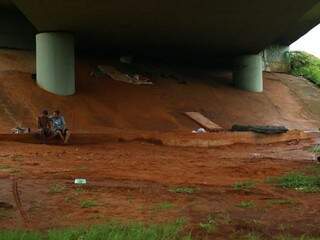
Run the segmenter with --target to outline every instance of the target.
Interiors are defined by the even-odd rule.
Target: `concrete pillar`
[[[75,93],[75,67],[74,44],[74,38],[72,34],[68,33],[51,32],[49,33],[40,33],[36,35],[36,51],[37,65],[36,63],[37,71],[37,84],[42,88],[46,90],[55,94],[64,96],[71,95]]]
[[[258,55],[246,55],[236,58],[234,63],[233,78],[233,79],[235,86],[241,89],[253,92],[262,92],[263,90],[263,86],[262,63],[262,58],[260,54],[256,54]]]

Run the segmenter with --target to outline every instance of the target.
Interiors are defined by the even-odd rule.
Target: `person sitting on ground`
[[[49,115],[47,110],[43,110],[43,111],[39,117],[38,118],[38,131],[40,134],[42,136],[46,138],[50,137],[51,132],[50,127],[51,129],[50,119],[48,115]]]
[[[59,110],[57,110],[53,112],[53,116],[51,118],[52,125],[52,129],[54,136],[58,136],[65,142],[63,143],[68,143],[69,138],[70,136],[70,132],[66,127],[66,123],[64,117],[61,115]]]

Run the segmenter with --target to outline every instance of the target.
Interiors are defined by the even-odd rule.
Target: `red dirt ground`
[[[320,118],[314,118],[309,111],[305,110],[310,101],[306,105],[296,95],[281,79],[285,79],[290,76],[265,74],[265,90],[262,94],[243,91],[231,87],[231,75],[227,73],[212,72],[198,69],[185,69],[155,65],[150,66],[138,65],[140,69],[147,71],[153,75],[152,80],[156,84],[152,86],[137,86],[114,81],[107,77],[91,77],[90,74],[100,62],[96,61],[80,61],[77,65],[77,95],[69,97],[59,97],[39,89],[33,81],[25,66],[24,57],[20,62],[20,54],[8,51],[2,58],[6,59],[4,66],[0,67],[0,98],[3,114],[0,113],[0,132],[7,133],[10,128],[20,124],[24,126],[35,127],[35,120],[41,110],[45,108],[52,110],[59,108],[65,115],[70,128],[77,132],[104,132],[111,128],[117,128],[130,130],[175,131],[189,131],[199,127],[181,114],[186,111],[197,111],[201,112],[223,127],[230,128],[234,123],[247,124],[283,124],[290,128],[307,129],[315,129],[319,124]],[[180,79],[166,78],[160,77],[161,74],[170,74]],[[8,67],[10,60],[18,71]],[[184,80],[188,84],[178,84]]]
[[[234,239],[234,235],[243,235],[250,232],[262,233],[268,238],[279,234],[308,235],[320,236],[319,223],[319,194],[309,194],[277,188],[266,183],[266,178],[309,167],[316,167],[313,154],[305,150],[315,144],[317,139],[263,145],[243,144],[209,148],[166,146],[139,140],[119,142],[116,137],[106,141],[90,141],[89,135],[86,143],[72,143],[66,146],[12,141],[0,138],[0,202],[12,203],[13,209],[0,209],[0,227],[8,229],[25,228],[42,229],[100,223],[110,220],[154,222],[167,222],[182,217],[188,219],[188,229],[201,239]],[[276,74],[265,74],[265,92],[261,94],[242,91],[230,87],[231,77],[229,73],[215,73],[203,70],[190,70],[156,66],[145,67],[152,69],[155,86],[135,86],[117,82],[106,77],[90,78],[90,73],[97,63],[93,61],[82,61],[78,63],[78,93],[71,97],[58,97],[37,88],[30,78],[30,68],[8,69],[11,60],[19,66],[19,53],[8,51],[3,57],[9,61],[6,66],[0,66],[0,132],[5,133],[18,124],[25,126],[34,126],[34,120],[41,108],[62,109],[73,132],[94,134],[99,133],[112,134],[119,132],[134,136],[142,134],[161,135],[193,138],[190,132],[198,126],[180,114],[185,111],[200,111],[222,126],[228,128],[236,123],[249,124],[284,124],[290,128],[307,129],[317,129],[320,118],[313,109],[316,104],[288,84],[292,76]],[[218,223],[217,232],[207,236],[199,226],[199,222],[205,222],[210,214]],[[257,186],[248,192],[234,190],[233,184],[245,180],[257,181]],[[178,186],[195,188],[197,192],[190,194],[168,191]],[[173,74],[181,80],[185,80],[188,84],[179,84],[176,79],[162,78],[154,72],[163,72]],[[86,178],[89,183],[80,189],[72,183],[75,178]],[[236,206],[242,201],[255,201],[256,207],[243,209]],[[93,199],[97,205],[90,208],[81,208],[81,202]],[[272,204],[272,200],[291,200],[286,204]],[[172,208],[161,209],[161,203],[172,203]],[[320,93],[308,85],[316,95]],[[297,85],[294,78],[292,85]]]

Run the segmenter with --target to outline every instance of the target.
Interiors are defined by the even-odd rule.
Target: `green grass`
[[[16,231],[8,231],[0,230],[0,240],[41,240],[43,239],[39,233],[34,232]]]
[[[156,225],[156,224],[147,226],[139,223],[134,223],[126,225],[118,223],[110,223],[91,227],[87,229],[83,228],[62,230],[52,230],[45,234],[41,234],[34,232],[12,231],[0,231],[0,240],[192,240],[191,236],[182,233],[186,222],[178,220],[173,223]]]
[[[195,193],[200,190],[195,188],[189,187],[175,187],[177,188],[172,188],[168,190],[171,192],[178,193],[182,193],[191,194]]]
[[[82,200],[80,204],[81,208],[89,208],[96,207],[97,205],[96,201],[92,200]]]
[[[53,194],[58,193],[63,193],[61,192],[65,191],[66,187],[63,185],[57,184],[53,184],[55,185],[50,186],[49,191],[49,193]]]
[[[255,207],[255,203],[252,201],[243,201],[238,204],[236,206],[240,208],[248,208],[246,209],[250,208],[254,208]]]
[[[242,238],[240,239],[243,240],[261,240],[263,239],[261,235],[257,233],[249,233],[249,234],[245,236]]]
[[[162,202],[164,203],[160,203],[156,205],[151,209],[154,211],[158,211],[156,212],[163,211],[172,209],[176,206],[175,205],[169,202]]]
[[[206,222],[202,223],[199,224],[200,228],[204,230],[205,232],[209,234],[215,232],[217,229],[217,222],[211,217],[213,216],[209,216]]]
[[[282,188],[293,189],[297,191],[308,193],[315,193],[320,192],[320,174],[312,175],[307,175],[304,173],[297,172],[293,172],[286,175],[269,179],[269,183],[271,183]]]
[[[316,237],[302,236],[298,237],[286,236],[280,236],[274,239],[277,240],[320,240],[320,237]]]
[[[315,145],[317,146],[312,147],[311,152],[316,154],[319,153],[320,153],[320,145]]]
[[[273,200],[268,200],[267,202],[269,206],[280,205],[293,205],[296,203],[292,200],[286,199],[271,199]]]
[[[78,186],[75,190],[75,195],[77,196],[84,193],[87,193],[88,191],[80,186]]]
[[[253,181],[249,180],[247,181],[239,182],[234,184],[233,187],[236,190],[241,191],[239,190],[244,191],[249,191],[255,188],[256,187],[256,183]]]
[[[265,238],[261,235],[257,233],[249,233],[249,234],[243,237],[238,238],[236,239],[243,240],[278,240],[320,240],[320,237],[316,237],[302,236],[298,237],[288,236],[277,236],[272,238],[268,237],[265,237]]]
[[[296,51],[290,53],[291,70],[291,74],[295,75],[296,76],[301,76],[309,80],[319,86],[320,86],[320,59],[312,55],[305,52]]]

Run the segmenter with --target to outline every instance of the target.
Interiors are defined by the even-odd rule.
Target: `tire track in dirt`
[[[18,188],[18,183],[16,179],[13,179],[12,185],[12,189],[13,195],[16,205],[17,208],[23,221],[25,227],[28,227],[29,225],[29,220],[27,216],[27,215],[23,209],[22,205]]]

